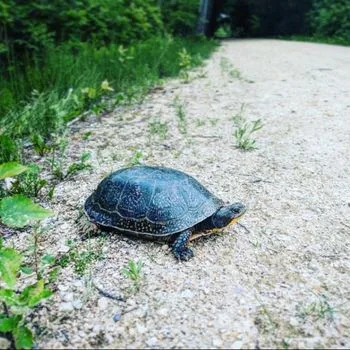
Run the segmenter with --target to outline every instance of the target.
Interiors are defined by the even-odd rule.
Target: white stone
[[[100,298],[97,303],[99,308],[102,309],[106,309],[108,306],[108,300],[105,298]]]
[[[59,307],[59,310],[65,312],[69,312],[74,310],[74,308],[71,302],[63,302],[65,303],[61,303]]]
[[[76,309],[81,309],[83,306],[83,302],[80,300],[74,300],[72,303],[73,307]]]
[[[146,340],[146,345],[150,347],[152,347],[156,345],[158,341],[159,340],[155,337],[152,337]]]
[[[68,293],[63,294],[62,299],[66,302],[72,302],[74,299],[74,294],[72,292],[68,292]]]

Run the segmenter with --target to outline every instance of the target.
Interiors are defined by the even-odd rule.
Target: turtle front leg
[[[172,246],[172,251],[176,258],[180,260],[187,261],[193,257],[194,255],[192,250],[186,246],[192,233],[190,230],[186,230],[179,233]]]

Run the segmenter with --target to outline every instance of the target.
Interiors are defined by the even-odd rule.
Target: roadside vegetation
[[[343,45],[350,45],[350,25],[349,21],[350,3],[346,0],[307,0],[303,1],[293,0],[288,1],[272,0],[224,0],[221,11],[229,16],[221,22],[215,33],[216,37],[220,38],[235,37],[274,37],[302,41],[307,41]]]

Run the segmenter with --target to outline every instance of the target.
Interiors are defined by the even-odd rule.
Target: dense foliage
[[[327,37],[334,37],[347,40],[350,43],[350,2],[347,0],[315,0],[312,10],[309,15],[309,20],[312,31],[316,36]]]
[[[31,0],[0,0],[0,42],[2,43],[1,52],[8,51],[12,46],[16,51],[27,49],[38,52],[44,47],[67,41],[86,41],[106,44],[112,42],[127,44],[136,40],[145,39],[161,31],[163,27],[159,8],[153,0],[43,0],[39,1]]]
[[[223,0],[222,11],[230,16],[227,21],[230,25],[232,34],[239,37],[249,37],[251,36],[258,37],[292,35],[306,35],[320,37],[328,37],[341,38],[350,43],[350,2],[347,0],[305,0],[301,1],[297,0]]]
[[[269,36],[282,35],[299,34],[305,32],[306,28],[305,21],[305,17],[311,6],[311,0],[298,1],[298,0],[236,0],[224,0],[223,11],[230,16],[230,20],[232,32],[237,36]]]
[[[167,31],[175,35],[181,35],[181,36],[194,34],[196,25],[198,20],[200,0],[165,0],[161,2],[161,8],[163,20]]]

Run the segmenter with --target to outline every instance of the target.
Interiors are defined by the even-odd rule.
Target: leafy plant
[[[3,305],[3,311],[0,315],[0,332],[9,334],[12,345],[19,349],[31,349],[33,346],[33,334],[26,324],[26,317],[30,310],[34,308],[41,302],[52,295],[52,291],[46,288],[44,280],[40,279],[35,283],[28,286],[21,290],[16,289],[17,278],[21,271],[25,271],[25,268],[22,264],[23,256],[13,248],[5,248],[0,238],[0,279],[7,287],[0,290],[0,300]]]
[[[47,181],[40,177],[40,167],[35,164],[28,165],[27,171],[22,174],[18,176],[16,182],[14,182],[12,187],[11,192],[25,195],[31,197],[37,197],[42,188],[47,185]]]
[[[189,81],[189,72],[188,72],[192,65],[192,58],[191,56],[186,49],[187,48],[183,48],[179,53],[179,65],[181,69],[180,76],[184,81],[186,83],[190,82]]]
[[[122,272],[126,278],[130,279],[132,283],[132,288],[134,291],[138,291],[140,289],[142,277],[142,270],[143,264],[141,260],[139,260],[136,262],[133,260],[129,260],[128,264],[122,269]]]
[[[242,79],[242,75],[240,71],[234,67],[232,63],[225,57],[221,57],[220,61],[220,65],[222,72],[227,72],[232,78],[241,80]]]
[[[31,140],[33,144],[34,149],[40,156],[44,156],[47,152],[49,152],[51,148],[40,134],[34,134],[31,138]]]
[[[324,295],[321,299],[311,303],[312,304],[304,305],[299,305],[298,310],[298,316],[302,318],[312,317],[314,320],[323,319],[333,320],[334,316],[335,310],[329,303],[326,297]]]
[[[67,172],[66,177],[70,176],[79,172],[80,171],[93,168],[92,167],[92,165],[86,162],[91,158],[91,154],[88,152],[86,152],[82,154],[80,158],[80,161],[75,163],[70,164],[67,170]]]
[[[143,159],[143,155],[142,151],[138,150],[137,150],[132,157],[128,164],[129,166],[133,166],[141,164]]]
[[[184,105],[178,101],[178,98],[176,98],[174,103],[178,120],[178,128],[181,134],[187,134],[187,124],[186,115],[184,107]]]
[[[158,135],[161,140],[162,140],[166,139],[168,132],[168,126],[167,122],[161,122],[159,118],[155,118],[155,119],[149,122],[148,127],[149,133],[152,135]]]
[[[251,150],[256,148],[256,141],[250,137],[255,132],[261,129],[263,125],[260,118],[258,120],[251,122],[253,123],[247,123],[249,122],[244,123],[235,130],[234,135],[236,139],[236,143],[238,148],[240,148],[244,150]]]
[[[74,264],[74,269],[77,274],[81,276],[83,275],[90,264],[95,261],[103,259],[103,255],[101,249],[101,245],[97,244],[95,247],[86,249],[79,247],[76,242],[70,240],[66,242],[70,250],[58,260],[58,264],[62,267],[65,267],[72,263]]]
[[[0,200],[0,213],[1,221],[6,225],[12,227],[23,227],[34,221],[41,220],[52,215],[51,211],[40,206],[34,203],[28,198],[22,195],[16,195],[12,196],[8,196]],[[8,163],[0,164],[0,179],[15,176],[27,170],[27,168],[15,162]]]

